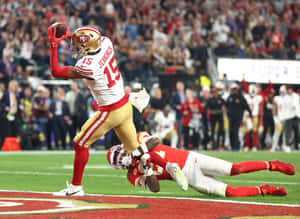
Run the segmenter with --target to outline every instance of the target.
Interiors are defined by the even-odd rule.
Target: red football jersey
[[[189,152],[190,151],[177,149],[166,145],[160,144],[159,144],[153,151],[159,155],[167,162],[173,162],[177,163],[180,167],[182,169],[185,165]],[[132,165],[128,170],[127,177],[131,184],[135,186],[137,186],[141,185],[140,181],[140,177],[145,174],[144,173],[143,168],[138,164],[134,165]],[[155,164],[153,164],[152,169],[154,173],[155,176],[160,180],[168,180],[172,179],[172,178],[165,169]]]

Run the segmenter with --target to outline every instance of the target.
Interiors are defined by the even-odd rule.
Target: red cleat
[[[272,160],[270,161],[269,162],[270,167],[269,170],[272,171],[278,171],[288,175],[294,175],[295,173],[295,168],[292,164],[284,162],[277,160]]]
[[[287,194],[287,192],[285,188],[277,186],[272,186],[268,184],[263,184],[259,186],[259,187],[261,191],[261,193],[264,197],[264,195],[281,196],[286,196]]]

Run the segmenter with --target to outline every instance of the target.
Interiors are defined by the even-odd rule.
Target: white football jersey
[[[171,131],[174,127],[176,120],[175,113],[171,111],[171,113],[170,111],[167,117],[166,117],[163,112],[157,112],[154,118],[154,119],[157,123],[157,130],[155,130],[159,133],[160,132]]]
[[[123,84],[123,80],[118,68],[115,58],[115,54],[112,43],[110,39],[106,37],[101,37],[101,48],[99,52],[93,55],[88,55],[78,60],[75,66],[75,71],[82,75],[86,76],[91,79],[86,79],[88,87],[99,106],[107,106],[113,104],[117,102],[123,98],[125,94]]]
[[[295,117],[298,117],[299,113],[299,95],[294,92],[291,94],[286,94],[283,98],[284,105],[283,110],[285,110],[286,111],[283,118],[284,120],[291,119]]]
[[[282,121],[288,116],[288,114],[287,116],[288,112],[286,105],[286,101],[284,97],[285,96],[275,96],[274,99],[275,104],[276,102],[277,110],[277,116],[281,122]]]
[[[259,111],[260,105],[263,100],[262,96],[261,95],[257,95],[253,96],[253,97],[248,94],[246,94],[244,95],[247,102],[251,110],[252,114],[252,116],[257,116],[259,115]]]

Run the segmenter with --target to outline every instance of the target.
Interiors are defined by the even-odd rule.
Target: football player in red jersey
[[[158,144],[154,150],[142,156],[141,161],[130,160],[128,155],[121,145],[115,146],[110,149],[107,155],[107,159],[112,166],[117,169],[128,169],[127,178],[133,186],[143,186],[153,192],[159,192],[160,189],[158,180],[166,179],[171,181],[172,179],[163,166],[169,162],[174,162],[178,163],[184,174],[187,177],[189,185],[200,192],[227,197],[240,197],[260,195],[266,195],[283,196],[287,194],[285,188],[263,184],[259,186],[249,187],[241,186],[233,187],[220,181],[215,178],[217,176],[230,176],[262,170],[277,171],[289,175],[295,175],[295,167],[289,163],[282,162],[277,160],[267,161],[246,161],[238,163],[231,163],[220,159],[194,152],[172,148],[166,145]],[[143,132],[138,134],[138,139],[140,143],[146,140],[150,137],[147,133]],[[157,156],[163,158],[164,164],[161,161],[157,162]],[[150,165],[151,171],[144,167]]]

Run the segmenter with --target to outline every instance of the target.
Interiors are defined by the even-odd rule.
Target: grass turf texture
[[[170,181],[160,181],[161,187],[161,192],[156,194],[149,192],[142,188],[133,187],[126,179],[126,171],[115,170],[109,167],[106,158],[106,151],[101,151],[96,153],[91,153],[90,157],[83,180],[84,189],[86,193],[95,194],[120,195],[157,196],[184,197],[194,198],[221,199],[240,201],[293,204],[300,204],[300,153],[294,153],[287,154],[283,153],[270,153],[266,152],[248,153],[217,152],[205,153],[206,154],[233,162],[239,162],[249,160],[267,160],[278,159],[283,161],[292,163],[296,169],[296,174],[292,176],[285,175],[278,172],[262,171],[230,177],[220,177],[218,178],[233,186],[243,185],[244,186],[257,186],[264,183],[283,186],[287,189],[288,193],[286,197],[259,196],[240,198],[225,198],[203,194],[196,191],[191,188],[186,192],[181,191],[175,183]],[[65,180],[71,181],[72,174],[73,152],[65,153],[54,152],[26,153],[21,152],[10,154],[12,153],[0,152],[0,190],[15,190],[30,191],[53,192],[65,188]]]

